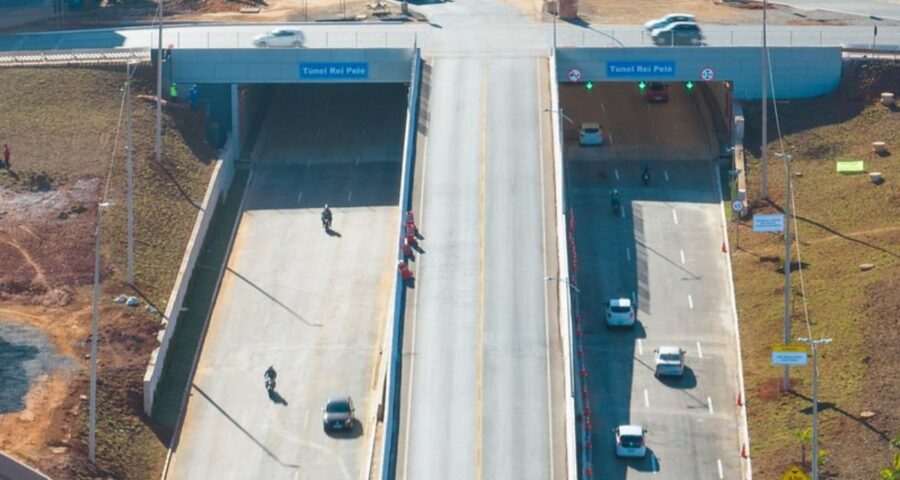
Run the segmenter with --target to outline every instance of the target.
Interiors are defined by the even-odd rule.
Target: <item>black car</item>
[[[354,407],[352,399],[349,395],[341,395],[339,396],[330,396],[323,410],[323,427],[325,431],[330,431],[349,430],[353,428],[355,419],[354,416]]]

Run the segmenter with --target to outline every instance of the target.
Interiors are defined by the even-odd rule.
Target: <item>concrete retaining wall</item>
[[[581,82],[627,81],[632,82],[653,80],[670,81],[702,81],[701,72],[709,68],[713,74],[713,81],[733,81],[734,98],[746,100],[761,98],[761,49],[754,47],[651,47],[646,48],[587,48],[558,50],[557,76],[560,82],[569,82],[569,72],[574,68],[581,72]],[[771,47],[770,52],[774,92],[779,99],[805,98],[823,95],[835,89],[841,78],[842,56],[841,47]],[[650,68],[645,72],[611,72],[611,62],[631,63],[638,67]],[[658,72],[653,73],[654,66]]]
[[[158,335],[160,346],[153,351],[143,380],[143,403],[145,414],[151,415],[154,396],[164,368],[166,354],[172,337],[176,329],[178,318],[191,277],[215,208],[222,195],[228,188],[234,176],[234,162],[238,155],[237,148],[232,148],[236,143],[229,139],[215,167],[202,203],[201,210],[198,214],[177,275],[175,285],[167,302],[162,323],[163,328]]]
[[[409,83],[409,67],[413,57],[413,49],[247,49],[240,49],[174,49],[171,61],[167,62],[168,78],[175,83],[237,83],[242,84],[265,83]],[[367,67],[365,76],[335,74],[316,77],[301,77],[300,63],[314,63],[335,65],[345,63],[363,64]]]
[[[49,480],[49,477],[30,467],[18,461],[4,453],[0,452],[0,478],[14,480]]]

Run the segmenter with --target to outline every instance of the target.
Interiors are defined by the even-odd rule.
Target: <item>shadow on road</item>
[[[349,430],[325,430],[325,434],[332,438],[339,439],[351,439],[358,438],[362,436],[364,432],[364,427],[358,420],[354,422],[353,427]]]
[[[269,390],[268,393],[269,399],[276,403],[287,407],[288,403],[285,398],[281,395],[275,390]]]
[[[247,284],[255,289],[284,309],[294,317],[299,320],[310,326],[322,327],[321,323],[311,323],[289,307],[242,275],[229,267],[226,267],[226,270],[245,282]]]
[[[299,465],[286,463],[264,445],[241,425],[219,405],[201,389],[196,384],[192,384],[193,389],[199,393],[203,397],[214,407],[218,410],[236,427],[256,444],[271,458],[284,467],[296,469]]]

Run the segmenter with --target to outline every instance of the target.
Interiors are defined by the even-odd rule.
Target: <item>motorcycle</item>
[[[611,205],[613,213],[617,215],[620,213],[620,209],[621,207],[619,197],[615,196],[611,198]]]
[[[329,231],[332,223],[332,219],[330,216],[326,215],[322,215],[321,219],[324,230]]]
[[[266,376],[265,379],[265,387],[268,392],[272,392],[275,390],[276,384],[275,378],[271,376]]]
[[[651,178],[649,169],[645,168],[642,172],[642,179],[645,186],[649,186]]]

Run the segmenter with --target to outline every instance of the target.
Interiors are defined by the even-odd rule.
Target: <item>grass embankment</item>
[[[121,118],[125,67],[82,68],[7,68],[0,71],[5,84],[14,88],[0,89],[0,141],[10,142],[13,174],[0,175],[0,186],[14,190],[56,189],[84,178],[100,179],[93,197],[111,202],[103,217],[103,273],[98,410],[98,469],[87,463],[87,403],[77,399],[87,393],[88,365],[84,359],[70,384],[70,403],[59,406],[68,413],[47,412],[73,424],[57,434],[48,433],[47,444],[68,446],[68,453],[51,456],[33,455],[39,466],[55,478],[93,478],[98,475],[119,478],[157,478],[166,450],[165,442],[143,414],[141,382],[151,350],[155,347],[161,317],[142,308],[149,302],[163,312],[211,173],[215,151],[204,143],[203,116],[183,108],[164,109],[164,157],[161,165],[154,162],[155,104],[134,97],[135,275],[137,293],[125,284],[126,260],[126,153],[125,120]],[[150,65],[143,64],[137,69],[132,92],[151,95],[155,90]],[[112,304],[111,297],[121,293],[144,297],[140,310],[129,310]],[[90,279],[71,286],[81,299],[90,299]],[[78,344],[81,351],[89,349],[89,337],[58,339]],[[49,310],[48,315],[67,315],[65,309]],[[88,201],[87,214],[96,212]]]
[[[877,103],[878,94],[898,85],[900,64],[848,64],[839,90],[822,98],[778,103],[786,151],[793,156],[793,181],[806,297],[812,337],[832,337],[833,343],[819,349],[820,446],[829,458],[822,471],[841,479],[874,479],[893,457],[890,439],[900,433],[900,379],[897,360],[900,356],[900,198],[900,113]],[[793,392],[780,392],[782,368],[769,365],[771,348],[783,340],[784,236],[750,232],[750,221],[743,222],[739,248],[733,249],[734,275],[741,328],[754,472],[759,478],[779,478],[790,465],[810,462],[810,447],[797,439],[797,433],[811,426],[811,367],[792,367]],[[770,157],[769,202],[759,201],[759,105],[747,105],[748,195],[756,213],[774,213],[785,205],[785,167],[777,158]],[[792,337],[808,336],[795,241],[792,275]],[[867,172],[882,171],[888,181],[876,187],[865,175],[836,174],[837,160],[864,160]],[[884,156],[872,153],[871,142],[886,141],[894,153]],[[776,138],[774,117],[769,119],[770,139]],[[769,146],[769,152],[781,151],[776,139]],[[875,268],[862,272],[860,264],[873,263]],[[732,245],[735,241],[733,229],[729,228]]]

